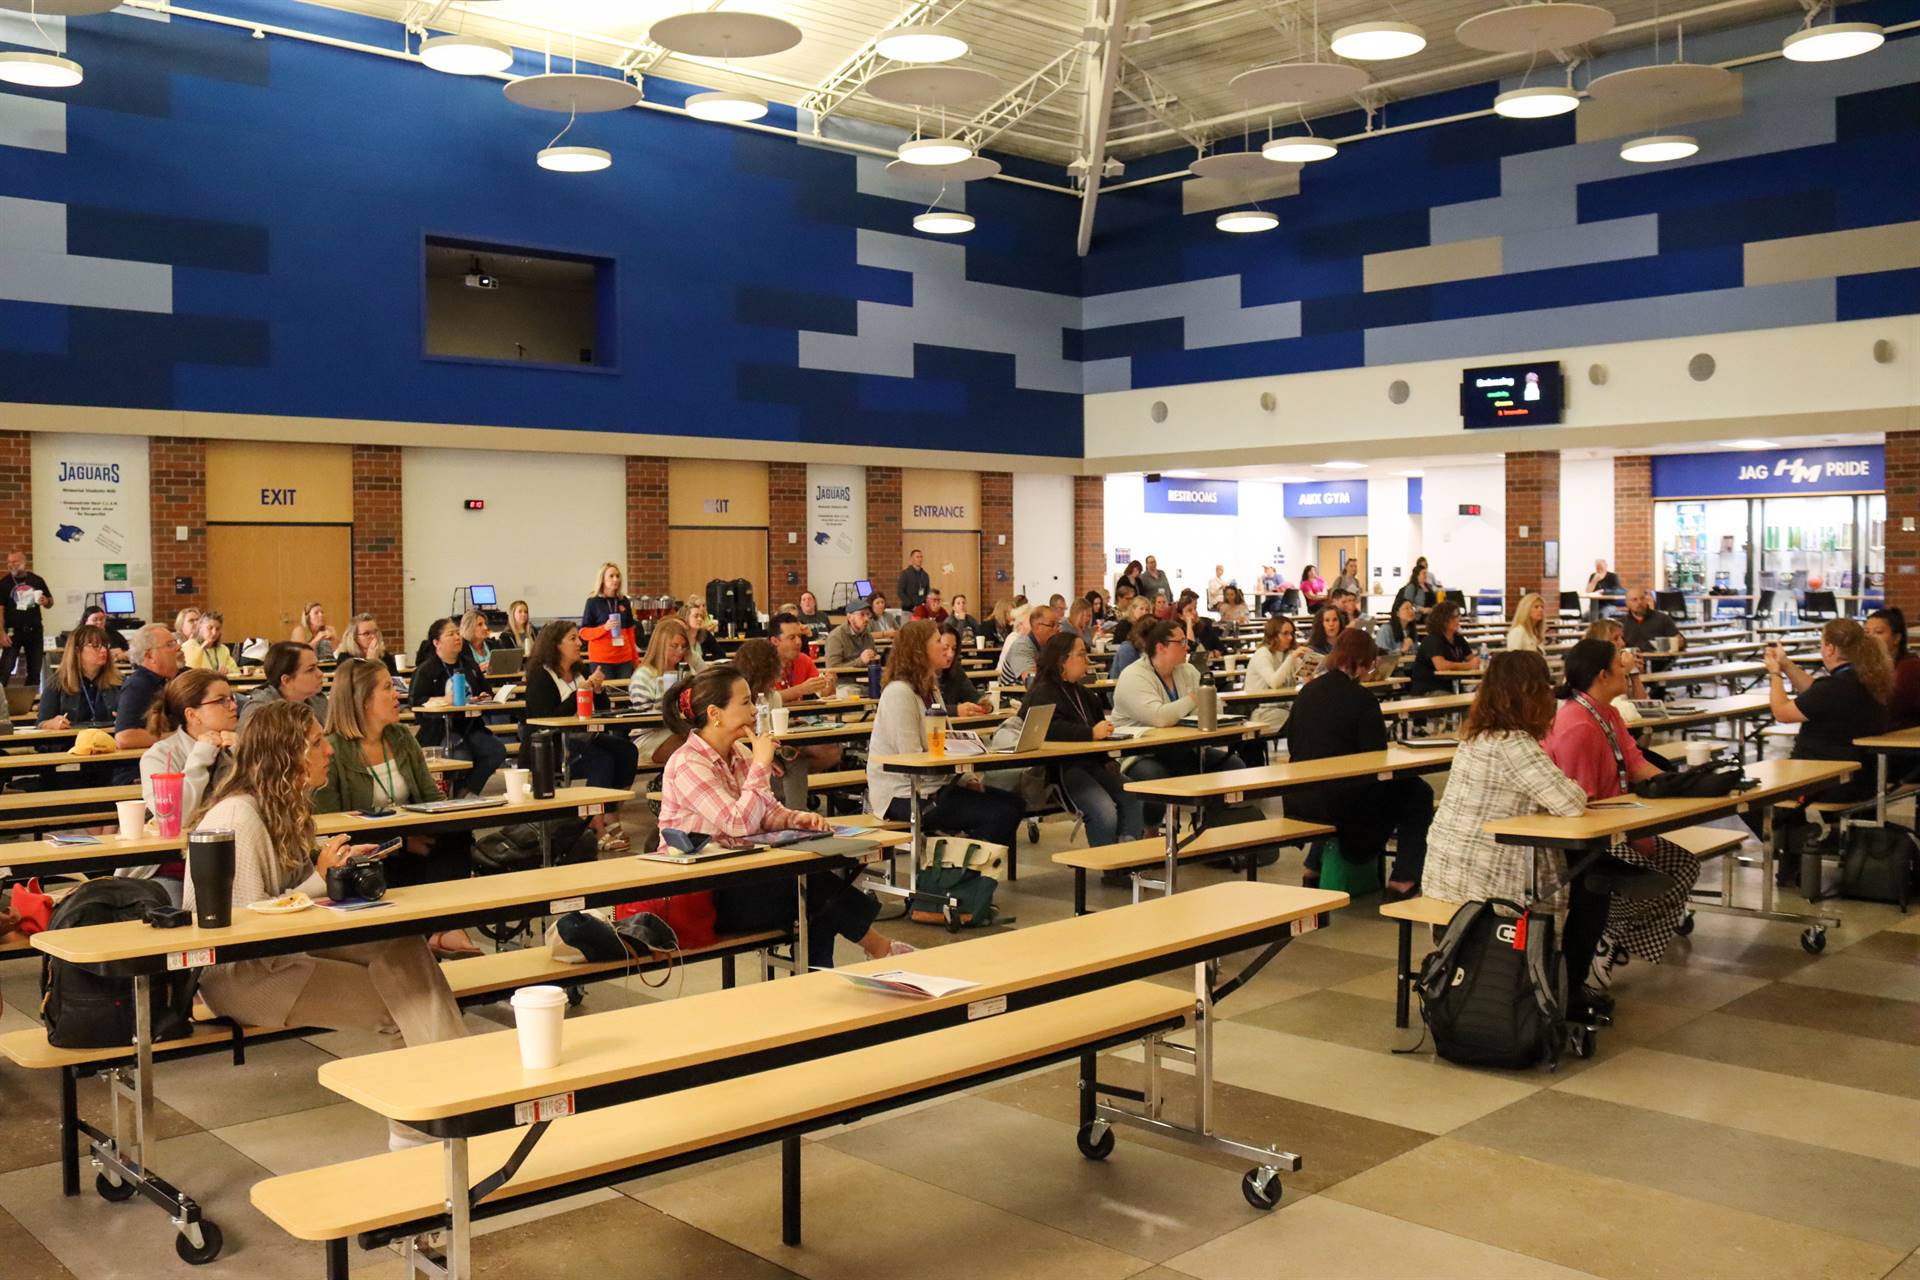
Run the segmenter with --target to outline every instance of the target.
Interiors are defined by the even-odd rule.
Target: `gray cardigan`
[[[1116,682],[1112,720],[1117,729],[1137,729],[1171,727],[1195,710],[1194,694],[1201,682],[1200,673],[1189,663],[1182,663],[1175,668],[1172,679],[1177,696],[1170,700],[1160,677],[1150,661],[1143,657],[1129,665]]]

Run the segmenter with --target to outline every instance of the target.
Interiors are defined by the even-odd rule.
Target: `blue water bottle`
[[[451,704],[456,707],[465,707],[468,703],[468,685],[466,676],[461,672],[456,671],[450,677],[448,687]]]
[[[883,665],[881,661],[875,660],[868,666],[868,697],[878,699],[881,692],[882,683]]]

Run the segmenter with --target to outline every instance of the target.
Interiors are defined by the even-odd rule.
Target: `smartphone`
[[[403,837],[395,837],[376,847],[369,856],[384,859],[397,852],[402,848],[404,841]]]
[[[355,811],[356,816],[369,819],[374,819],[391,816],[395,811],[387,807],[387,809],[366,809]]]

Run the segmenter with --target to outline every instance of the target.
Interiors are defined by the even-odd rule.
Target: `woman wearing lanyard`
[[[1685,909],[1685,898],[1698,876],[1698,859],[1685,849],[1657,836],[1623,846],[1572,882],[1565,942],[1571,981],[1583,980],[1578,959],[1590,953],[1592,966],[1585,995],[1607,1012],[1612,968],[1630,954],[1655,965],[1661,961]],[[1559,769],[1581,785],[1591,801],[1627,794],[1633,784],[1662,771],[1643,756],[1612,701],[1625,692],[1630,675],[1627,651],[1601,640],[1582,640],[1566,655],[1562,703],[1543,746]],[[1607,883],[1624,877],[1635,882],[1633,896],[1608,892]]]
[[[615,563],[603,563],[595,593],[585,603],[580,623],[580,634],[589,646],[589,658],[600,671],[609,678],[631,677],[638,656],[639,636],[630,601],[624,596],[622,572]]]
[[[439,799],[439,791],[414,735],[400,723],[400,701],[384,668],[376,662],[347,658],[337,666],[326,730],[332,750],[325,783],[312,800],[315,813],[394,810],[403,804]],[[412,885],[467,878],[472,872],[470,835],[451,831],[433,836],[408,836],[401,850],[385,860],[385,872],[390,886]],[[428,939],[437,955],[452,956],[479,954],[462,930],[451,930]]]
[[[138,766],[142,797],[150,810],[157,810],[154,777],[161,774],[182,774],[179,814],[192,814],[231,771],[237,721],[237,701],[224,675],[198,668],[179,673],[163,687],[148,708],[146,727],[157,741],[143,753]],[[182,896],[183,862],[175,861],[117,868],[117,876],[158,879],[177,905]]]
[[[1081,636],[1058,632],[1041,650],[1033,686],[1027,692],[1021,707],[1022,717],[1038,706],[1054,706],[1046,737],[1048,741],[1085,742],[1106,740],[1114,731],[1101,693],[1081,687],[1089,668],[1086,643]],[[1128,792],[1117,763],[1099,755],[1061,762],[1057,767],[1061,786],[1086,823],[1088,846],[1097,847],[1142,837],[1144,830],[1144,810],[1139,794]]]
[[[59,729],[113,724],[118,704],[119,671],[111,664],[108,637],[102,628],[82,625],[73,629],[58,665],[48,671],[39,699],[40,728]]]
[[[543,627],[534,643],[526,675],[526,716],[520,725],[523,758],[531,759],[532,720],[577,715],[577,692],[588,690],[597,711],[609,709],[602,674],[585,672],[578,627],[570,621],[558,620]],[[624,729],[563,733],[569,753],[569,767],[572,775],[595,787],[630,790],[637,772],[638,748]],[[617,813],[595,815],[590,824],[598,834],[601,853],[629,851]]]
[[[409,703],[417,709],[436,699],[450,699],[450,686],[456,673],[466,681],[468,703],[486,703],[492,697],[452,618],[440,618],[430,625],[427,655],[417,668],[408,690]],[[444,746],[473,762],[471,769],[457,776],[456,788],[480,796],[495,772],[507,763],[506,748],[478,714],[432,714],[419,717],[419,739],[424,746]]]

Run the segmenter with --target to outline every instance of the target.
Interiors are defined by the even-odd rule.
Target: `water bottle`
[[[620,611],[621,602],[615,601],[608,620],[612,645],[617,648],[622,645],[623,639],[624,620]]]
[[[468,706],[469,694],[467,679],[463,672],[456,671],[449,678],[448,689],[451,705],[458,707]]]
[[[771,732],[771,705],[767,695],[763,693],[755,698],[755,723],[754,732],[756,736],[765,736]]]
[[[1206,676],[1196,691],[1195,698],[1198,727],[1204,731],[1210,731],[1218,727],[1218,692],[1212,681],[1211,676]]]
[[[554,730],[540,730],[532,735],[529,749],[529,766],[532,795],[538,799],[550,799],[555,795],[557,782],[557,755]]]
[[[882,684],[883,666],[882,662],[877,659],[868,665],[868,697],[875,699],[880,697]]]
[[[1478,659],[1483,667],[1487,664],[1489,656],[1489,646],[1484,642],[1479,645],[1477,652]]]

